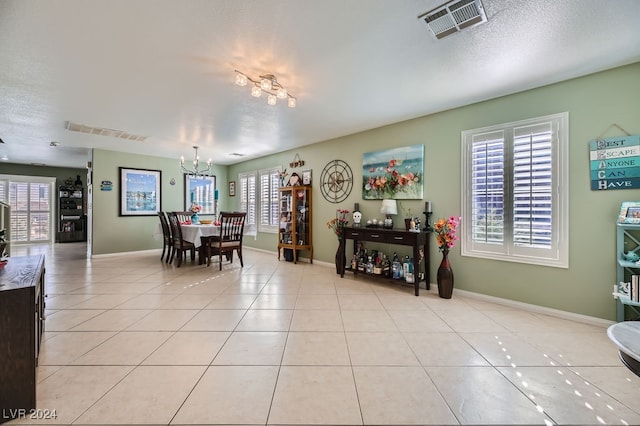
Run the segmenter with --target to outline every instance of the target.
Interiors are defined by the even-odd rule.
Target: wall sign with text
[[[590,141],[590,164],[591,190],[631,189],[640,188],[640,135],[632,135],[630,136],[622,136]]]

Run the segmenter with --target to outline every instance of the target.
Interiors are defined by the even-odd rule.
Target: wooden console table
[[[20,414],[20,410],[28,412],[36,408],[36,370],[41,339],[44,328],[44,277],[45,271],[43,254],[36,256],[10,257],[8,263],[0,272],[0,379],[0,424]]]
[[[337,256],[337,259],[345,259],[346,253],[346,240],[350,239],[354,241],[354,248],[357,241],[409,246],[413,248],[414,273],[415,277],[414,285],[415,289],[415,295],[419,296],[419,289],[421,266],[420,258],[424,257],[426,288],[428,291],[430,287],[429,256],[429,232],[413,232],[400,229],[369,228],[363,227],[344,227],[343,229]],[[345,270],[352,270],[344,265],[337,265],[341,277],[344,277]],[[359,271],[352,271],[357,274]]]

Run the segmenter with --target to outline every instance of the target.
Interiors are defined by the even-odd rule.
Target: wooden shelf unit
[[[619,286],[619,282],[631,282],[631,275],[640,274],[640,264],[625,260],[623,254],[631,251],[640,254],[640,224],[631,224],[617,223],[616,242],[616,254],[617,260],[616,265],[617,277],[616,285]],[[616,319],[618,322],[625,321],[632,313],[636,318],[640,318],[640,303],[632,301],[628,295],[623,295],[618,292],[616,296]]]
[[[83,188],[74,187],[60,186],[58,194],[58,216],[57,243],[86,241],[86,219],[84,207],[84,192]]]

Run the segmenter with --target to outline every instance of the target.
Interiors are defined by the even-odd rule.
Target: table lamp
[[[387,229],[393,228],[393,224],[392,215],[397,215],[398,211],[397,210],[397,204],[395,199],[382,199],[382,205],[380,211],[381,213],[386,215],[384,222],[384,228],[389,228]]]

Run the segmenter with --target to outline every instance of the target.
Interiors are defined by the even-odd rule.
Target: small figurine
[[[626,253],[623,253],[625,260],[631,262],[638,262],[636,261],[640,260],[640,256],[634,251],[630,251]]]

